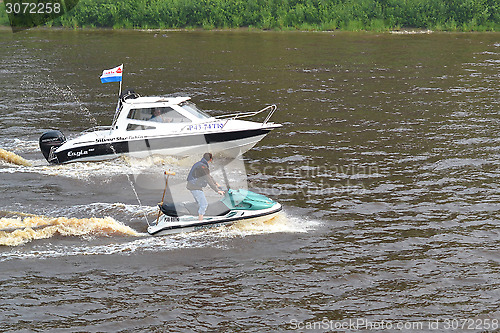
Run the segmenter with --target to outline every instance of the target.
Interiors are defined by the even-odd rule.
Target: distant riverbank
[[[407,29],[414,29],[438,31],[500,31],[500,6],[496,0],[480,0],[458,1],[434,0],[349,0],[342,1],[294,0],[285,1],[277,0],[258,1],[236,0],[154,0],[147,1],[133,0],[118,1],[113,0],[80,0],[77,6],[68,13],[48,23],[48,27],[135,29],[232,29],[237,28],[267,30],[291,30],[324,31],[340,30],[349,31],[385,31]],[[8,19],[5,11],[0,11],[0,25],[8,25]]]
[[[339,30],[306,30],[294,29],[278,30],[260,29],[251,27],[229,28],[221,28],[207,29],[190,27],[188,28],[165,28],[161,29],[157,28],[146,29],[142,28],[121,28],[99,27],[77,27],[73,28],[60,26],[46,25],[39,27],[34,27],[28,30],[31,31],[50,31],[54,32],[59,31],[63,32],[66,31],[106,32],[104,31],[123,32],[132,31],[159,34],[165,34],[171,32],[206,32],[221,33],[230,32],[239,33],[237,32],[246,33],[252,32],[257,33],[336,33],[340,34],[359,33],[364,33],[368,34],[373,33],[379,34],[410,35],[418,35],[438,33],[455,33],[459,34],[466,33],[472,34],[479,33],[499,33],[500,31],[487,31],[483,32],[473,31],[445,31],[447,30],[436,31],[425,29],[402,28],[397,30],[377,31],[361,30],[355,31]],[[4,31],[8,33],[12,31],[10,27],[0,25],[0,33]]]

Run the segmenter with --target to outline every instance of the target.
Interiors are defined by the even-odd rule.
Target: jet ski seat
[[[181,216],[188,215],[198,216],[198,204],[195,202],[186,202],[184,203],[176,203],[178,204],[170,203],[163,203],[163,205],[159,205],[160,210],[167,216],[177,217]],[[231,211],[222,201],[218,201],[213,203],[210,203],[204,216],[221,216],[225,215]]]

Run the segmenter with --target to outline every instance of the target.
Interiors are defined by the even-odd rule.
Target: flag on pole
[[[112,69],[106,70],[104,70],[100,78],[102,83],[115,82],[121,82],[122,80],[123,64],[119,66]]]

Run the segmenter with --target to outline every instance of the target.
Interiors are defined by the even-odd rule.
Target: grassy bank
[[[500,3],[496,0],[119,0],[80,0],[77,6],[69,13],[53,21],[49,25],[76,28],[94,27],[159,29],[176,28],[202,28],[206,29],[248,27],[263,29],[285,30],[290,29],[313,30],[333,30],[337,29],[353,31],[359,30],[382,31],[406,28],[454,31],[500,31]],[[4,12],[0,16],[0,24],[6,24],[6,16]]]

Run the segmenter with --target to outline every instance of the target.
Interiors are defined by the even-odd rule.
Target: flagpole
[[[122,91],[123,72],[123,64],[121,65],[122,69],[122,80],[120,80],[119,93],[119,99]]]
[[[120,81],[119,90],[118,100],[117,104],[113,121],[112,126],[110,131],[112,131],[114,128],[115,130],[115,126],[117,119],[117,118],[120,108],[120,101],[122,89],[123,73],[123,64],[121,65],[122,69],[122,77]]]

